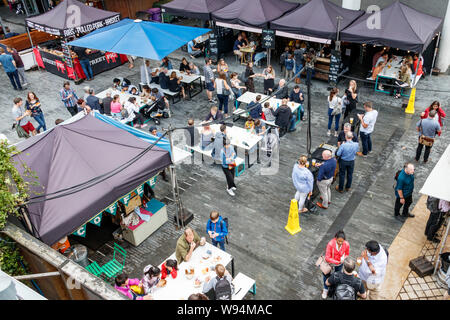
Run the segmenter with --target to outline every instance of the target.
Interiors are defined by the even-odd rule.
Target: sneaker
[[[236,191],[238,189],[235,187],[230,188],[233,190],[231,191]]]
[[[331,131],[329,129],[327,132],[327,136],[331,136]]]
[[[232,196],[235,196],[235,194],[232,189],[227,189],[228,194]]]
[[[373,78],[371,77],[367,77],[366,80],[373,80]]]
[[[30,84],[28,83],[23,83],[22,86],[28,86]]]
[[[137,124],[134,125],[135,129],[136,128],[140,126]]]
[[[336,137],[338,137],[338,132],[335,132],[334,135]]]
[[[140,128],[144,128],[149,125],[145,124],[144,124],[140,126],[142,127]]]
[[[321,294],[322,298],[323,299],[327,299],[328,295],[328,290],[327,289],[323,289],[322,296]]]

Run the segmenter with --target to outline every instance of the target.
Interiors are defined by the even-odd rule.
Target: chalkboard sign
[[[216,34],[212,33],[211,35],[210,33],[209,44],[209,56],[215,63],[218,59],[219,52],[218,47],[218,38]]]
[[[334,85],[337,84],[338,77],[339,71],[340,73],[341,58],[341,54],[340,52],[335,50],[331,50],[330,66],[329,73],[329,83]]]
[[[275,49],[275,31],[273,30],[263,30],[262,33],[262,48],[269,49]]]

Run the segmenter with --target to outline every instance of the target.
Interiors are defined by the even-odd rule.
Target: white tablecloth
[[[230,140],[231,145],[247,150],[251,149],[261,141],[263,137],[249,132],[245,129],[235,125],[232,127],[227,127],[226,131],[227,135]],[[220,124],[211,125],[211,129],[212,129],[214,133],[220,131]],[[247,144],[245,146],[244,142]]]
[[[215,276],[214,268],[216,264],[221,264],[226,267],[232,260],[232,256],[208,243],[195,249],[189,262],[183,262],[179,265],[179,269],[177,273],[177,277],[174,280],[170,275],[166,278],[167,282],[166,286],[162,288],[155,287],[152,293],[153,298],[156,300],[186,300],[192,293],[201,293],[202,291],[205,278],[209,275],[211,278]],[[186,278],[185,270],[192,266],[195,271],[194,277],[190,280]],[[209,250],[213,253],[210,258],[206,260],[201,257]],[[196,278],[199,278],[202,282],[198,288],[193,285]],[[168,259],[176,259],[174,253],[161,263],[159,267]],[[212,260],[219,255],[222,258],[217,262]],[[208,267],[208,272],[203,274],[202,270],[206,269]]]

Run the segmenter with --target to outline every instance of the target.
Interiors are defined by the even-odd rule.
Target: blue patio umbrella
[[[100,50],[105,51],[141,57],[149,59],[160,60],[190,41],[210,31],[210,29],[168,24],[147,21],[127,19],[129,18],[120,21],[112,25],[96,30],[81,38],[68,43],[69,45]]]

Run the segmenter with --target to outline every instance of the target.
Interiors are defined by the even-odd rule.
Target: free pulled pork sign
[[[37,60],[41,62],[40,66],[46,69],[47,71],[60,76],[66,79],[75,79],[74,70],[66,64],[64,56],[58,56],[42,50],[35,52]],[[98,51],[88,55],[94,76],[102,72],[119,66],[126,61],[126,56],[124,57],[116,53]],[[76,73],[79,79],[85,79],[86,77],[77,58],[73,59],[73,65]]]

